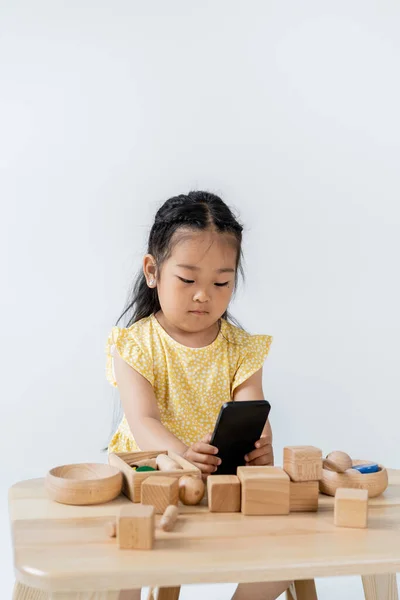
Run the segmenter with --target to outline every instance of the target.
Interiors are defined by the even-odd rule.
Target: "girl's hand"
[[[215,472],[217,468],[217,466],[221,464],[221,459],[215,456],[218,452],[217,448],[210,445],[211,434],[207,434],[201,441],[195,443],[187,449],[183,455],[183,457],[192,463],[200,469],[202,473],[202,477],[205,482],[207,476]]]
[[[267,435],[262,437],[255,443],[255,449],[247,455],[245,456],[246,466],[274,465],[274,458],[272,444],[272,436]]]

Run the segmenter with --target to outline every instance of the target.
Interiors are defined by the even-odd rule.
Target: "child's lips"
[[[188,311],[191,313],[197,315],[205,315],[209,313],[206,311]]]

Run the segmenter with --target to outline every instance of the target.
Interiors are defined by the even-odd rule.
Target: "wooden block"
[[[138,504],[133,504],[128,506],[123,506],[117,519],[117,537],[120,549],[150,549],[153,547],[155,526],[154,519],[154,507]]]
[[[252,467],[238,467],[237,474],[241,483],[241,510],[244,515],[281,515],[289,513],[290,501],[290,480],[288,475],[280,468],[267,466],[263,467],[256,466]]]
[[[341,527],[366,528],[368,520],[368,490],[352,488],[353,489],[342,488],[338,488],[335,495],[334,514],[334,525]]]
[[[141,503],[147,505],[153,505],[157,514],[163,514],[166,509],[169,505],[177,505],[179,497],[179,484],[177,478],[165,477],[156,477],[150,476],[142,482],[141,495]]]
[[[315,481],[296,482],[290,481],[290,512],[314,512],[318,510],[319,482]]]
[[[322,451],[316,447],[310,446],[293,446],[284,448],[284,463],[283,468],[290,477],[291,481],[316,481],[322,478]]]
[[[208,496],[208,500],[209,510],[212,512],[240,512],[241,506],[241,485],[238,477],[234,475],[212,475],[207,478]]]

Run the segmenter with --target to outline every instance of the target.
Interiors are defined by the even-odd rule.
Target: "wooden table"
[[[249,582],[291,580],[312,580],[316,577],[359,575],[363,577],[365,596],[368,600],[398,600],[395,573],[400,570],[400,471],[389,470],[389,487],[381,497],[369,500],[369,529],[336,528],[333,523],[333,497],[320,496],[318,513],[293,513],[288,516],[270,517],[244,516],[240,513],[224,514],[209,513],[205,504],[194,507],[181,506],[182,512],[173,532],[167,533],[157,529],[155,548],[150,551],[119,550],[115,538],[107,538],[103,525],[118,513],[120,507],[130,501],[122,495],[111,503],[95,506],[70,506],[54,503],[48,499],[44,487],[44,478],[19,482],[9,489],[9,507],[11,520],[16,580],[14,599],[89,600],[113,600],[118,598],[118,590],[152,586],[177,590],[183,584],[222,582]],[[312,588],[298,586],[297,599],[313,597]]]

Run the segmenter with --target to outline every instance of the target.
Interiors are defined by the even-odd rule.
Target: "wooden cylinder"
[[[176,462],[168,456],[165,454],[161,454],[156,457],[156,463],[160,471],[173,471],[182,469],[182,467]]]
[[[175,525],[179,512],[178,506],[173,505],[169,505],[166,509],[160,521],[160,526],[162,530],[167,531],[171,531]]]

